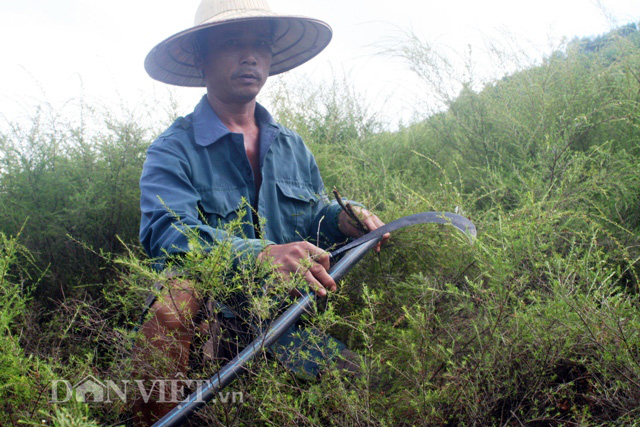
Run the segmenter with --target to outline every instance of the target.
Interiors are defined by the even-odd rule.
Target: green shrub
[[[77,123],[58,118],[48,119],[46,112],[41,111],[33,117],[31,124],[15,125],[0,135],[0,148],[3,154],[0,158],[0,230],[10,235],[15,234],[24,226],[19,239],[33,254],[37,267],[46,272],[36,292],[44,298],[60,299],[67,292],[74,293],[77,286],[105,282],[110,276],[100,252],[111,253],[123,251],[121,240],[130,244],[137,242],[139,219],[139,199],[138,182],[146,148],[153,136],[137,117],[116,118],[103,113],[101,130],[93,132],[86,129],[83,122]]]

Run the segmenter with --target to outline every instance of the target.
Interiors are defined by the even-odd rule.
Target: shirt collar
[[[224,125],[211,107],[205,94],[194,110],[193,115],[193,124],[195,143],[201,146],[208,146],[219,140],[223,137],[231,133],[228,128]],[[264,107],[257,103],[256,106],[256,117],[260,131],[260,150],[262,159],[267,150],[277,135],[279,129],[274,119]]]

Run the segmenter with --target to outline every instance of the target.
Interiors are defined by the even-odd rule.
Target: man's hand
[[[354,205],[352,208],[354,212],[365,226],[368,227],[369,231],[372,231],[384,225],[384,223],[374,214],[367,210]],[[340,230],[347,236],[356,238],[362,236],[364,233],[356,226],[354,222],[345,211],[342,211],[338,218],[338,225]],[[391,234],[387,233],[383,235],[381,240],[375,248],[376,252],[380,252],[381,246],[386,243]]]
[[[276,267],[276,271],[286,280],[293,274],[298,273],[302,275],[319,297],[326,296],[327,290],[334,291],[338,288],[333,278],[328,273],[330,266],[330,261],[328,253],[308,242],[302,241],[285,244],[267,246],[257,257],[258,261],[264,260],[265,257],[270,258],[273,263]],[[299,296],[299,292],[293,290],[292,295]]]
[[[301,274],[318,296],[325,296],[328,291],[335,291],[337,287],[336,283],[328,273],[330,266],[330,259],[328,253],[308,242],[302,241],[285,244],[267,246],[258,256],[258,262],[269,258],[276,267],[276,271],[286,280],[293,274]],[[384,224],[376,215],[361,207],[352,207],[355,213],[364,225],[372,231],[380,227]],[[343,210],[338,219],[340,230],[346,235],[352,237],[361,237],[364,233],[359,230],[350,217]],[[379,253],[381,245],[389,239],[390,234],[385,233],[375,249]],[[298,291],[293,291],[291,295],[299,295]]]

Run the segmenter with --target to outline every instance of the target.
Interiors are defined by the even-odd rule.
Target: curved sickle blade
[[[476,227],[469,219],[457,214],[446,212],[422,212],[397,219],[361,237],[334,251],[329,253],[332,258],[350,249],[358,246],[371,240],[379,238],[386,233],[392,232],[412,225],[431,223],[448,224],[453,226],[467,235],[472,243],[477,234]]]

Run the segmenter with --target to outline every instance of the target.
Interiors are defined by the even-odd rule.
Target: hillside
[[[201,425],[301,425],[372,426],[499,425],[503,426],[636,425],[640,410],[640,30],[634,23],[598,37],[572,41],[539,64],[474,90],[470,81],[441,111],[394,131],[384,131],[343,81],[297,100],[295,91],[276,94],[277,119],[300,133],[316,156],[327,186],[374,209],[385,222],[421,211],[456,211],[475,221],[479,237],[473,245],[447,227],[424,225],[397,232],[380,255],[369,255],[347,277],[325,312],[305,321],[342,339],[361,356],[365,376],[354,381],[330,375],[319,382],[298,380],[270,359],[260,360],[231,390],[243,393],[244,403],[218,402],[199,415]],[[172,117],[147,127],[138,112],[109,113],[96,109],[85,112],[102,118],[99,130],[88,131],[82,119],[62,117],[44,109],[34,116],[31,127],[17,126],[0,136],[0,370],[0,425],[126,425],[132,399],[98,403],[51,402],[51,380],[76,382],[90,375],[103,380],[121,381],[133,379],[131,356],[142,299],[157,277],[138,246],[138,179],[147,146]],[[224,246],[207,258],[197,251],[183,262],[212,286],[235,272]],[[429,68],[430,57],[411,56],[415,70]],[[258,274],[248,266],[236,279],[250,281]],[[189,378],[209,376],[217,369],[208,365]],[[270,315],[259,312],[260,322]]]

